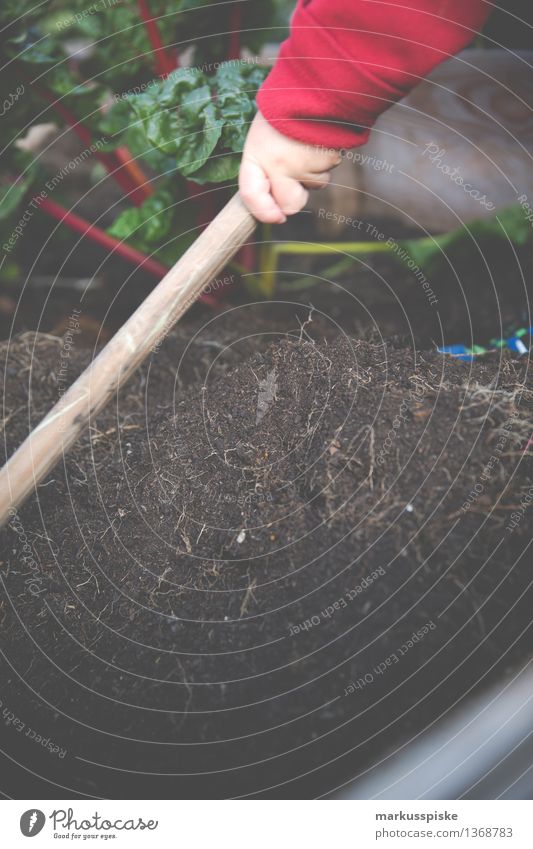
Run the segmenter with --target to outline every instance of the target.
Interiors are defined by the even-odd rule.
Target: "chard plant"
[[[133,261],[149,255],[148,269],[157,275],[176,260],[195,236],[195,225],[215,211],[208,205],[209,187],[218,184],[215,203],[222,205],[235,181],[246,131],[254,114],[256,93],[267,72],[254,57],[265,40],[284,37],[280,0],[96,0],[51,0],[39,4],[31,0],[2,0],[0,24],[4,36],[0,50],[0,108],[3,130],[0,151],[0,221],[3,237],[11,231],[23,206],[46,184],[47,174],[39,159],[18,147],[32,126],[52,121],[75,131],[92,157],[118,184],[125,198],[107,232],[87,222],[86,235]],[[84,220],[68,208],[59,185],[52,197],[41,197],[38,209],[81,233]],[[197,208],[197,221],[191,213],[191,197]]]

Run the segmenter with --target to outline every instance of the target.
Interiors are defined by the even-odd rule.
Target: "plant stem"
[[[143,183],[139,184],[133,183],[128,173],[119,159],[111,153],[95,150],[94,155],[104,166],[110,175],[134,204],[140,206],[147,197],[146,189]],[[58,101],[54,94],[44,87],[38,86],[39,92],[53,107],[56,111],[74,131],[87,147],[95,146],[90,130],[66,107]]]
[[[138,190],[144,194],[144,199],[146,199],[154,193],[154,190],[148,179],[126,146],[122,146],[115,149],[114,154],[121,165],[126,171],[131,179],[132,183],[138,187]]]
[[[384,242],[329,242],[321,243],[299,242],[281,242],[277,243],[270,248],[275,254],[324,254],[335,252],[351,255],[382,252],[391,252],[391,247]]]
[[[104,166],[108,172],[128,195],[135,205],[139,205],[153,194],[153,190],[143,171],[133,159],[130,152],[125,145],[112,152],[95,151],[95,156]],[[39,84],[38,89],[41,96],[49,102],[57,112],[76,133],[85,144],[90,147],[93,142],[92,133],[69,109],[59,102],[52,92]],[[23,76],[27,77],[23,70]]]
[[[52,200],[46,198],[38,201],[39,207],[52,217],[69,227],[73,231],[77,232],[95,242],[105,249],[116,253],[131,263],[141,267],[158,278],[162,277],[168,270],[164,265],[153,259],[148,257],[125,243],[121,242],[96,226]]]
[[[169,270],[167,266],[109,235],[108,233],[52,200],[38,197],[37,201],[38,207],[56,220],[67,226],[72,230],[89,239],[112,253],[116,253],[131,264],[141,268],[159,279],[163,277]],[[212,307],[218,307],[216,300],[208,295],[201,295],[200,300]]]
[[[227,60],[234,60],[240,58],[240,43],[241,21],[241,4],[237,3],[231,7],[230,20],[230,37]]]
[[[156,72],[163,78],[169,75],[176,68],[176,64],[168,54],[161,38],[157,23],[150,12],[148,0],[138,0],[138,6],[140,15],[143,22],[152,48]]]

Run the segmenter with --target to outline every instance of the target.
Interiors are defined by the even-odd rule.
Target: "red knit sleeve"
[[[403,96],[438,64],[470,43],[489,15],[492,6],[485,0],[299,0],[291,21],[290,37],[283,43],[278,59],[258,94],[258,105],[265,118],[284,134],[301,141],[337,148],[357,146],[367,141],[370,129],[379,115]]]

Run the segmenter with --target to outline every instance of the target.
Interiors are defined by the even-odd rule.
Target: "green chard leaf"
[[[212,183],[220,183],[229,181],[235,179],[239,171],[241,156],[236,154],[222,152],[210,157],[202,167],[192,175],[192,179],[197,183],[201,185]]]
[[[162,159],[155,165],[153,155],[154,151],[162,157],[167,171],[172,167],[184,176],[201,184],[232,180],[237,174],[240,154],[249,125],[255,113],[255,98],[257,90],[267,71],[253,63],[223,63],[211,78],[198,69],[182,68],[172,73],[163,81],[151,84],[143,92],[130,95],[114,104],[100,126],[116,145],[126,143],[137,156],[151,157],[154,167],[163,167]]]
[[[155,255],[161,261],[171,265],[194,240],[195,231],[190,232],[190,216],[185,209],[183,203],[179,204],[179,191],[168,180],[158,186],[158,190],[139,207],[124,210],[108,229],[108,233],[115,238],[126,241],[142,252]]]
[[[256,65],[238,65],[234,63],[223,63],[218,70],[214,79],[217,106],[221,117],[224,121],[222,136],[222,145],[235,152],[242,152],[243,147],[247,132],[256,110],[255,101],[257,91],[265,76],[264,70]]]

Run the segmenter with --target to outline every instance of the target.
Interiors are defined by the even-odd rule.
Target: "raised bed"
[[[464,698],[525,659],[531,604],[526,550],[530,535],[527,495],[533,484],[529,442],[533,418],[527,362],[504,352],[470,364],[382,341],[367,342],[347,336],[316,314],[273,306],[241,308],[203,324],[200,320],[174,332],[10,525],[2,549],[4,665],[10,711],[60,748],[58,754],[7,728],[8,753],[15,759],[12,790],[23,780],[26,793],[57,796],[58,785],[77,795],[172,798],[242,795],[305,797],[327,793],[402,745]],[[62,342],[28,333],[3,347],[6,446],[10,452],[63,391],[65,376],[59,374]],[[66,381],[72,381],[92,354],[73,347]]]

